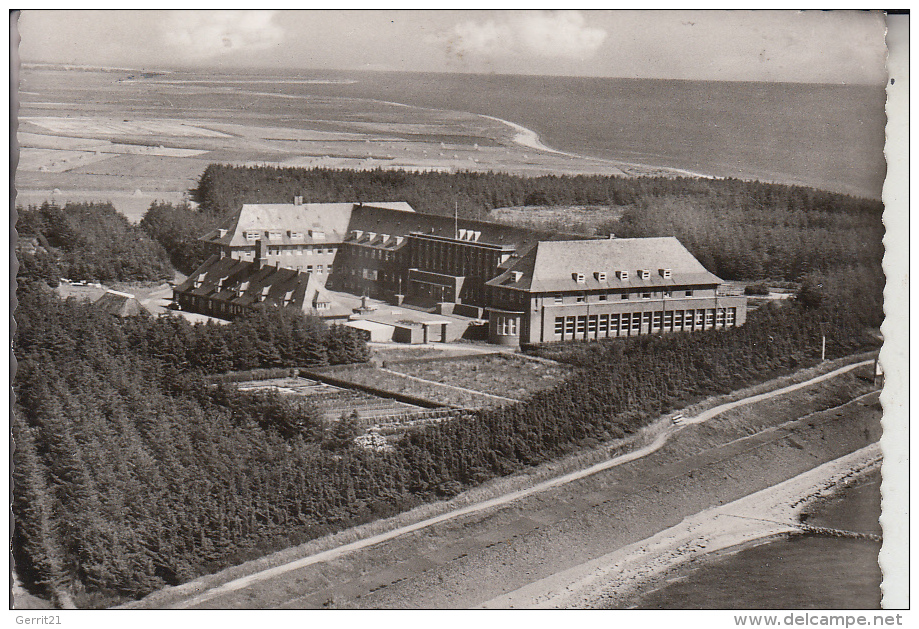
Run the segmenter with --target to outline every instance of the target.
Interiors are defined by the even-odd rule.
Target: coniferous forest
[[[232,370],[366,361],[366,347],[342,330],[290,312],[260,311],[226,325],[191,325],[175,319],[116,319],[75,300],[60,301],[38,278],[21,279],[14,344],[19,366],[15,381],[14,555],[21,580],[39,593],[72,593],[80,606],[100,606],[135,597],[326,533],[397,512],[565,454],[596,441],[629,435],[658,415],[708,395],[724,393],[818,361],[823,334],[830,359],[879,346],[870,330],[881,322],[881,211],[879,203],[810,190],[746,182],[588,177],[519,178],[506,175],[444,175],[210,167],[200,183],[202,209],[154,205],[142,225],[178,265],[194,261],[192,229],[200,232],[241,201],[285,201],[296,192],[309,201],[406,200],[420,211],[451,211],[456,194],[472,199],[466,210],[530,203],[607,203],[625,206],[617,235],[677,235],[711,270],[734,279],[784,279],[799,284],[798,297],[786,305],[759,307],[742,328],[547,346],[532,351],[576,365],[576,375],[522,403],[479,412],[407,433],[388,451],[361,450],[351,439],[354,428],[344,421],[327,427],[310,404],[267,395],[246,395],[208,376]]]

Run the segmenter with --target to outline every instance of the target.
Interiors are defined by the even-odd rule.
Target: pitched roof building
[[[109,290],[93,304],[98,308],[115,316],[122,317],[150,315],[149,310],[140,303],[133,294],[126,293],[114,290]]]
[[[325,287],[402,302],[408,300],[471,316],[489,318],[489,339],[500,344],[535,343],[735,326],[745,322],[746,298],[719,294],[722,281],[703,267],[675,238],[601,239],[458,218],[417,213],[406,203],[303,203],[297,200],[292,204],[246,204],[220,228],[203,235],[202,240],[214,247],[215,257],[206,266],[239,264],[255,277],[264,268],[274,268],[270,286],[290,281],[279,269],[288,269],[317,291]],[[251,303],[250,297],[224,298],[225,290],[209,286],[211,270],[205,269],[201,287],[184,284],[176,295],[207,306],[217,316],[228,316]],[[272,296],[282,291],[261,286],[265,301],[285,305]],[[223,282],[238,286],[240,282],[224,277]],[[299,307],[308,311],[309,297]]]
[[[290,307],[328,319],[347,318],[352,312],[337,302],[329,292],[313,275],[295,270],[228,258],[213,256],[183,283],[174,288],[174,300],[184,310],[226,319],[238,316],[258,306]]]

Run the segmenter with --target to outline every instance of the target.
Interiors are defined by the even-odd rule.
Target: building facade
[[[506,271],[489,281],[489,340],[503,344],[533,344],[569,340],[586,340],[681,331],[693,331],[740,326],[746,321],[746,297],[719,294],[722,280],[709,272],[674,238],[643,238],[579,241],[541,242]]]
[[[226,259],[300,272],[315,285],[383,299],[402,301],[460,309],[489,319],[489,339],[496,343],[516,345],[734,327],[746,321],[746,298],[721,294],[722,280],[706,270],[675,238],[604,239],[417,213],[404,203],[346,204],[304,204],[297,198],[293,204],[245,205],[222,227],[205,234],[201,239],[213,247],[216,260]]]

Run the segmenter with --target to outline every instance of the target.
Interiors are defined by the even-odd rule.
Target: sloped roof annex
[[[501,286],[537,292],[552,292],[664,286],[716,285],[722,283],[721,279],[711,273],[674,237],[657,238],[601,239],[570,241],[542,241],[508,270],[487,283],[493,286]],[[640,279],[639,270],[650,270],[649,279]],[[624,280],[617,277],[617,271],[628,271],[628,279]],[[660,274],[660,269],[669,269],[672,275],[667,279]],[[578,283],[573,275],[583,273],[584,281]],[[606,279],[601,281],[596,273],[606,273]],[[520,274],[516,280],[515,272]]]

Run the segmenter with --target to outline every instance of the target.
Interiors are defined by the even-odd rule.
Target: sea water
[[[864,540],[806,535],[783,538],[710,558],[672,578],[668,583],[640,598],[634,606],[640,609],[876,609],[880,607],[882,574],[877,562],[881,543]],[[819,504],[806,521],[813,525],[866,533],[880,533],[880,479],[878,474],[872,474],[853,486],[845,488],[831,499]]]
[[[118,84],[119,75],[111,73],[26,71],[23,89],[43,92],[40,98],[75,102],[127,117],[138,114],[151,117],[219,117],[233,122],[324,129],[339,115],[369,122],[385,122],[392,103],[497,117],[532,129],[551,148],[604,159],[683,169],[710,176],[735,177],[807,186],[879,199],[886,169],[883,152],[886,120],[883,79],[874,85],[840,85],[460,74],[306,71],[218,71],[179,71]],[[24,94],[24,101],[36,100],[36,95]],[[36,113],[52,111],[43,105]]]

